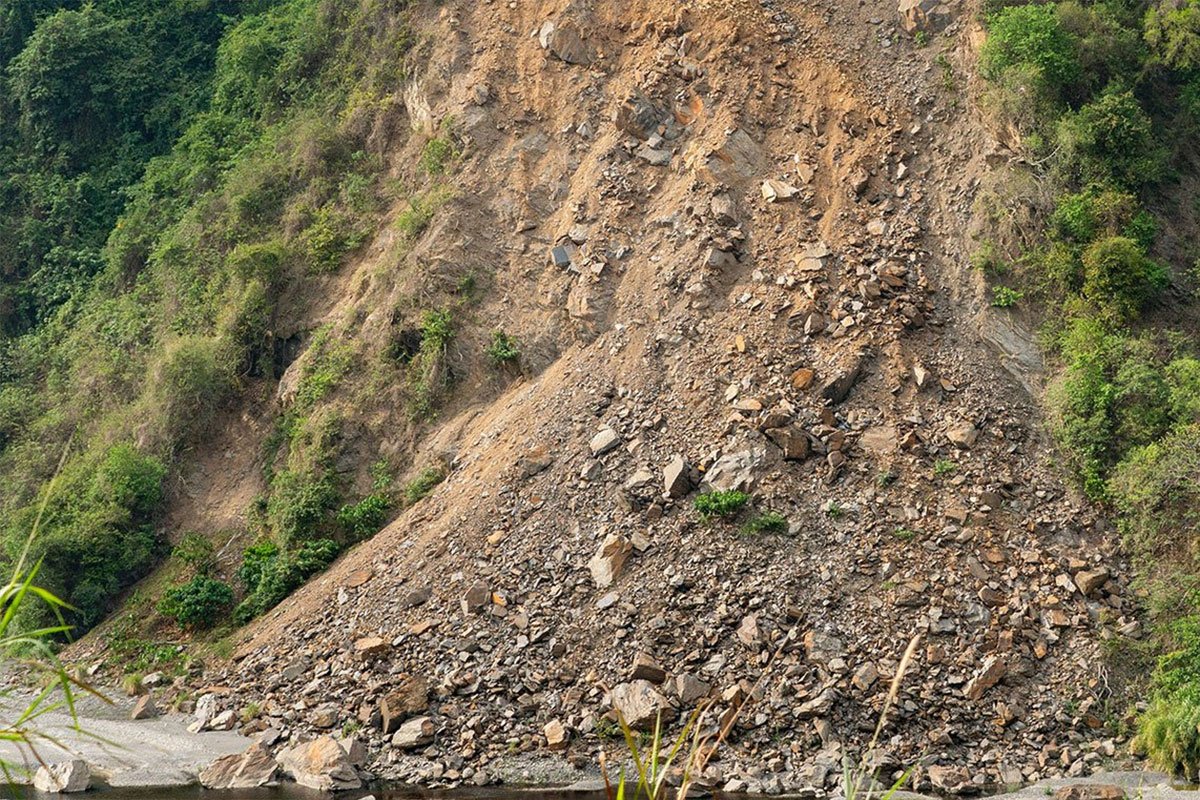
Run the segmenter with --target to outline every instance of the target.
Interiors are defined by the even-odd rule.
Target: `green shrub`
[[[1023,293],[1010,287],[999,285],[993,287],[993,293],[992,306],[999,308],[1008,308],[1016,305],[1018,301],[1022,298]]]
[[[403,493],[405,505],[411,505],[422,499],[446,478],[445,470],[433,466],[422,469],[404,488]]]
[[[215,565],[214,552],[214,547],[211,540],[199,533],[189,532],[182,537],[179,543],[172,549],[172,556],[185,566],[199,574],[206,574]]]
[[[232,589],[225,583],[204,575],[198,575],[189,582],[169,590],[164,596],[158,607],[159,612],[175,620],[180,626],[188,628],[209,628],[219,622],[232,604],[234,597]]]
[[[1144,25],[1146,43],[1163,63],[1172,68],[1187,73],[1200,68],[1200,7],[1194,2],[1164,3],[1150,7],[1146,14]]]
[[[326,530],[330,514],[337,506],[339,495],[330,476],[316,471],[298,472],[291,470],[283,470],[276,475],[272,483],[271,494],[267,504],[267,517],[273,531],[285,547],[298,546],[303,542],[321,537]]]
[[[1139,719],[1137,740],[1139,747],[1145,751],[1150,762],[1167,773],[1195,778],[1200,770],[1200,698],[1192,696],[1167,696],[1156,699]]]
[[[434,137],[427,142],[423,148],[420,159],[420,167],[428,176],[435,177],[444,173],[449,162],[457,156],[457,151],[452,141],[445,137]]]
[[[716,519],[729,519],[737,515],[746,506],[751,496],[744,492],[736,490],[716,490],[698,495],[693,502],[695,510],[700,514],[702,520],[707,522]]]
[[[189,444],[206,432],[222,403],[228,399],[235,387],[234,366],[236,362],[219,339],[199,336],[184,336],[167,344],[156,370],[150,390],[151,401],[165,415],[167,444]]]
[[[500,330],[494,330],[491,336],[491,341],[484,352],[493,363],[498,366],[515,362],[519,359],[520,353],[517,340]]]
[[[746,534],[763,534],[770,533],[779,534],[788,532],[789,526],[787,518],[777,512],[767,511],[753,517],[742,526],[742,532]]]
[[[261,582],[263,575],[280,553],[278,546],[270,540],[264,540],[248,547],[244,550],[242,563],[238,571],[238,577],[249,594],[254,593]]]
[[[1113,236],[1093,242],[1082,254],[1083,277],[1082,294],[1106,315],[1107,319],[1120,323],[1133,319],[1142,306],[1168,284],[1166,272],[1160,265],[1148,258],[1136,242],[1123,236]]]
[[[1165,153],[1154,139],[1152,122],[1130,91],[1105,93],[1095,101],[1082,106],[1077,112],[1064,115],[1058,123],[1055,135],[1057,146],[1056,161],[1059,170],[1067,179],[1081,184],[1113,182],[1132,189],[1140,188],[1161,178],[1164,172]]]
[[[263,543],[247,549],[239,575],[247,587],[248,595],[234,612],[235,620],[244,623],[272,608],[301,586],[307,579],[328,567],[340,553],[341,546],[329,539],[318,539],[306,542],[293,552],[285,552],[268,543]]]
[[[1012,6],[1002,9],[988,19],[988,35],[980,54],[980,68],[984,78],[996,79],[1008,68],[1023,64],[1032,65],[1039,71],[1040,76],[1053,91],[1061,91],[1079,79],[1080,73],[1076,40],[1061,26],[1055,3]]]
[[[391,501],[385,494],[375,493],[365,497],[357,503],[342,506],[338,511],[336,517],[337,523],[351,541],[357,541],[372,536],[383,527],[391,507]]]

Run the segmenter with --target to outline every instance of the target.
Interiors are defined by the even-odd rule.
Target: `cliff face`
[[[1009,784],[1061,772],[1082,775],[1114,750],[1102,723],[1110,686],[1097,677],[1102,639],[1138,630],[1112,534],[1057,473],[1029,386],[1039,381],[1025,333],[984,313],[979,278],[966,267],[966,233],[973,191],[992,144],[973,124],[968,81],[973,22],[965,13],[917,48],[890,4],[571,2],[516,1],[419,6],[411,16],[422,59],[397,92],[410,133],[385,152],[392,176],[409,180],[431,137],[451,139],[455,153],[424,229],[408,228],[414,202],[395,203],[361,252],[339,273],[302,289],[283,319],[305,343],[314,329],[368,357],[410,340],[421,311],[458,292],[453,335],[436,364],[452,376],[433,421],[413,422],[410,385],[390,374],[356,375],[322,402],[343,420],[338,470],[365,482],[366,467],[383,455],[418,471],[434,464],[446,479],[387,526],[240,633],[233,659],[203,681],[229,688],[205,708],[255,709],[246,727],[297,739],[317,730],[355,728],[384,776],[449,783],[502,778],[509,755],[552,751],[589,765],[599,746],[618,746],[604,717],[614,701],[633,717],[684,716],[704,697],[722,711],[750,702],[708,780],[761,790],[832,783],[843,756],[864,746],[904,646],[917,633],[924,639],[875,760],[901,766],[928,754],[940,788]],[[262,489],[260,442],[321,354],[311,347],[195,453],[169,509],[170,527],[216,531],[245,525],[248,502]],[[696,497],[712,489],[745,492],[745,506],[726,517],[696,509]],[[486,356],[495,330],[516,342],[520,365]]]

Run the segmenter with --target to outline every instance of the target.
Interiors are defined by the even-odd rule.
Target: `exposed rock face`
[[[921,31],[929,33],[941,32],[953,21],[957,13],[957,3],[951,0],[900,0],[898,9],[904,30],[911,34]]]
[[[86,762],[80,759],[74,759],[66,761],[42,765],[38,768],[34,776],[33,785],[37,791],[45,793],[74,793],[83,792],[90,788],[91,782],[90,768]]]
[[[279,769],[278,763],[261,743],[254,743],[244,753],[222,756],[199,773],[199,781],[204,788],[221,790],[258,788],[274,785]]]
[[[356,770],[350,762],[346,752],[336,740],[329,736],[322,736],[314,740],[281,750],[277,755],[278,765],[286,775],[302,786],[322,791],[338,791],[361,788],[362,782]]]

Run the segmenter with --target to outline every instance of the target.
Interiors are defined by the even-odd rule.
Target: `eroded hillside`
[[[451,784],[512,778],[512,754],[556,752],[583,766],[612,741],[611,704],[644,721],[658,709],[680,716],[708,697],[722,714],[748,702],[708,782],[761,791],[834,783],[843,756],[864,746],[908,638],[924,638],[874,762],[896,767],[927,757],[923,785],[946,790],[1011,784],[1058,773],[1083,774],[1111,758],[1121,741],[1107,725],[1126,705],[1102,667],[1103,640],[1139,634],[1112,532],[1064,483],[1026,385],[1038,386],[1037,359],[1020,328],[985,311],[979,277],[965,265],[970,203],[992,143],[973,121],[968,84],[977,29],[965,13],[923,48],[902,32],[893,4],[580,2],[513,1],[414,6],[410,16],[421,63],[395,91],[410,131],[383,156],[393,177],[410,180],[432,137],[454,146],[426,226],[411,227],[412,199],[393,204],[359,254],[337,274],[299,287],[275,327],[309,349],[193,453],[167,515],[174,525],[209,532],[248,528],[250,500],[264,490],[262,441],[295,403],[333,341],[362,358],[401,349],[437,390],[432,420],[413,413],[413,375],[351,367],[305,411],[306,421],[336,411],[341,421],[336,470],[366,486],[368,465],[390,457],[413,477],[433,465],[445,479],[387,526],[240,633],[232,660],[192,681],[215,696],[204,703],[208,723],[226,709],[241,713],[244,729],[291,741],[321,730],[354,731],[384,776]],[[751,498],[735,517],[705,519],[693,505],[700,489],[741,490]],[[451,308],[454,332],[429,359],[420,338],[429,308]],[[519,369],[486,356],[496,330],[519,346]],[[104,628],[78,648],[81,659],[105,643]]]

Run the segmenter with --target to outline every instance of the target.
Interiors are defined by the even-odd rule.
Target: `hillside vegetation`
[[[0,296],[0,468],[5,539],[10,551],[19,546],[65,450],[59,489],[49,501],[38,546],[44,581],[74,606],[78,632],[98,622],[121,592],[170,551],[155,529],[168,478],[232,399],[260,379],[277,380],[286,364],[275,332],[283,298],[316,277],[331,273],[364,242],[382,205],[398,188],[383,185],[380,140],[393,109],[384,99],[401,78],[409,46],[401,3],[316,0],[115,0],[84,4],[60,0],[16,0],[0,10]],[[342,544],[379,528],[390,501],[381,494],[348,506],[328,463],[338,420],[307,417],[349,369],[352,352],[341,344],[321,340],[315,366],[306,371],[295,405],[275,437],[268,496],[262,497],[259,532],[246,616],[270,606],[334,556]],[[229,595],[202,591],[210,604]]]
[[[1089,497],[1112,507],[1139,569],[1160,646],[1166,650],[1154,678],[1152,709],[1143,717],[1141,744],[1165,767],[1195,773],[1200,766],[1200,740],[1195,723],[1200,707],[1200,604],[1196,502],[1200,497],[1200,368],[1191,311],[1200,254],[1194,239],[1200,208],[1195,199],[1195,136],[1200,127],[1200,6],[1192,2],[1113,2],[992,5],[986,12],[988,36],[980,55],[984,109],[1008,129],[1028,165],[1005,174],[1001,187],[980,200],[1002,245],[988,240],[979,251],[977,263],[994,277],[996,298],[1014,297],[1014,287],[1040,307],[1045,339],[1062,366],[1048,397],[1052,424],[1070,466]],[[1015,206],[1033,207],[1034,217],[1007,213]]]

